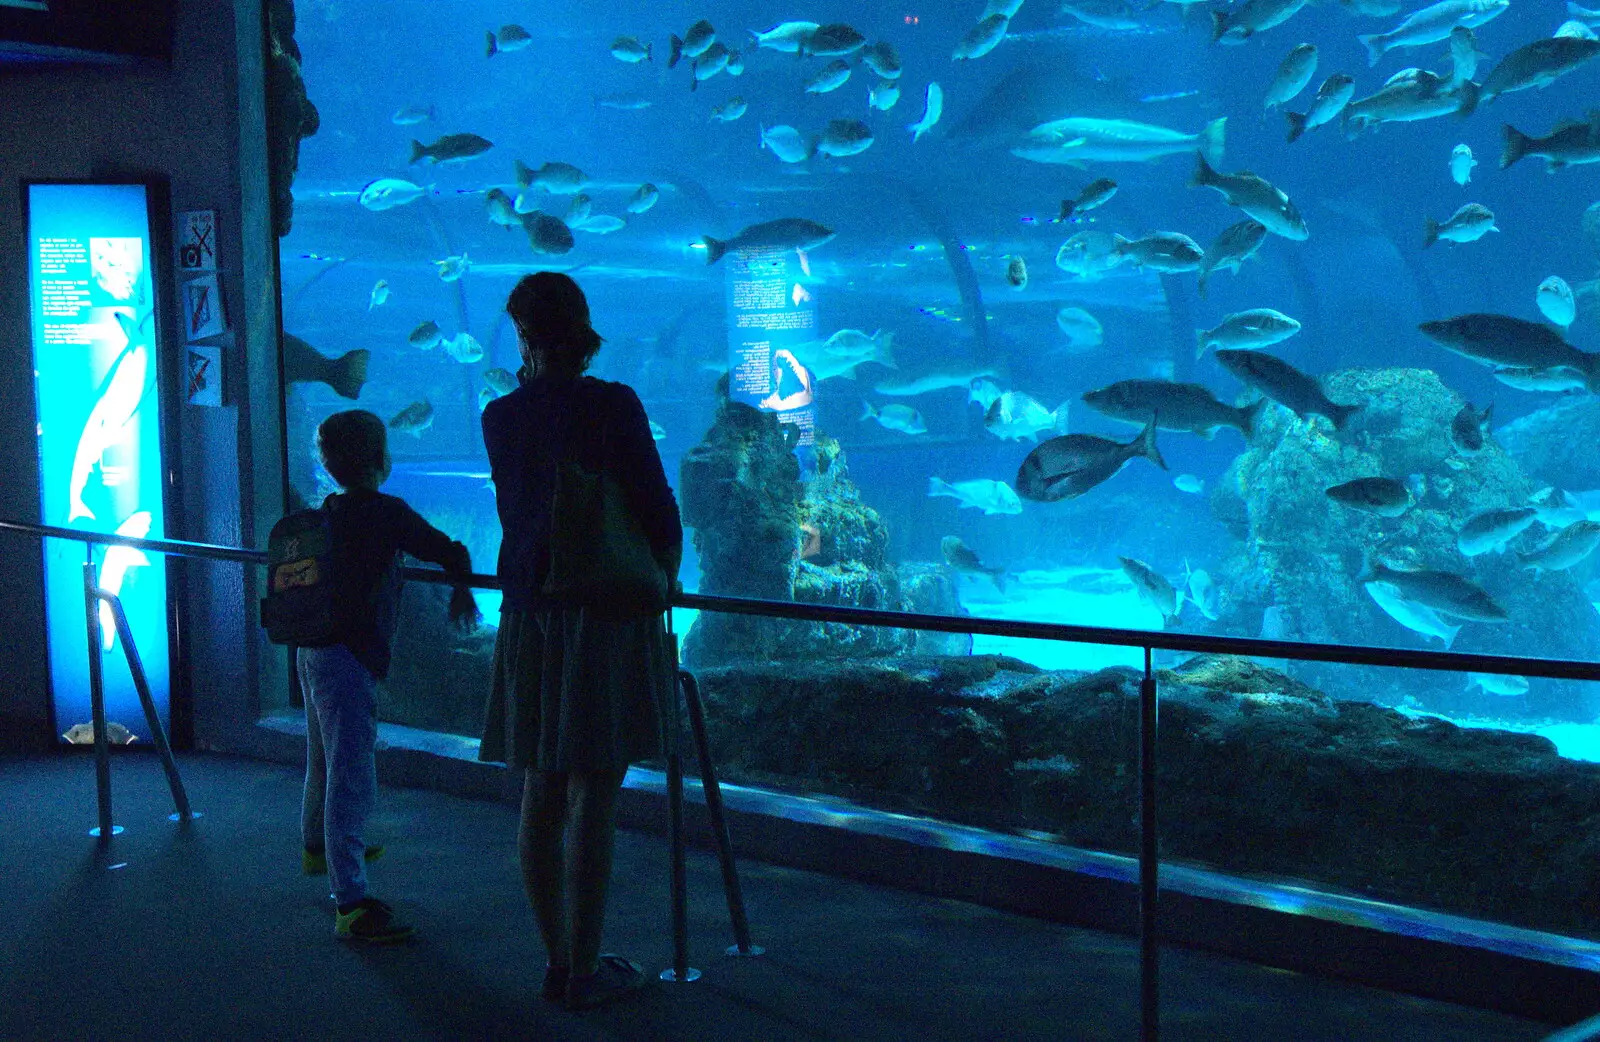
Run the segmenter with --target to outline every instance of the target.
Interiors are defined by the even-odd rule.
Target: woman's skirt
[[[623,772],[631,762],[663,756],[662,707],[676,681],[676,663],[672,661],[662,616],[612,618],[585,608],[566,607],[504,612],[496,640],[493,679],[479,759],[546,771]]]

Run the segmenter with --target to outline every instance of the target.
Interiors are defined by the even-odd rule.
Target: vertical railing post
[[[103,639],[99,617],[99,601],[93,544],[86,543],[86,559],[83,570],[92,729],[93,733],[98,811],[98,826],[90,832],[102,842],[107,844],[116,831],[112,818],[110,758],[104,699],[103,670],[101,643]]]
[[[124,608],[119,598],[105,591],[96,591],[109,610],[116,630],[121,639],[131,678],[141,702],[146,721],[163,766],[175,804],[175,812],[170,818],[175,821],[186,822],[201,815],[192,811],[164,728],[160,720]]]
[[[754,957],[763,954],[764,949],[751,943],[749,928],[723,803],[712,759],[702,703],[696,679],[692,673],[680,669],[678,679],[688,712],[708,815],[717,845],[735,943],[724,952],[729,956]]]
[[[684,830],[682,755],[681,747],[680,696],[677,666],[678,659],[676,636],[670,631],[670,620],[667,641],[670,663],[663,664],[669,689],[665,717],[669,826],[671,834],[671,906],[674,949],[673,966],[659,974],[662,980],[686,983],[699,979],[700,972],[688,966],[686,856]]]
[[[1140,867],[1139,914],[1140,953],[1141,1042],[1156,1042],[1159,1032],[1159,940],[1157,910],[1159,872],[1156,793],[1157,745],[1157,688],[1152,666],[1152,649],[1148,646],[1144,647],[1145,667],[1140,687]]]

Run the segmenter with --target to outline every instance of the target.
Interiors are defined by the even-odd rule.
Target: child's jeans
[[[376,680],[343,644],[316,648],[299,648],[297,666],[307,714],[307,766],[302,813],[303,844],[309,849],[325,848],[334,899],[341,905],[357,902],[366,895],[363,825],[375,802]]]

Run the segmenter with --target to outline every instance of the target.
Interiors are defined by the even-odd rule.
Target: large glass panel
[[[314,503],[331,487],[313,463],[314,426],[336,408],[367,407],[390,423],[396,468],[388,487],[471,548],[479,568],[492,568],[499,536],[477,420],[482,401],[513,387],[518,351],[501,309],[515,279],[537,269],[569,271],[587,291],[604,345],[593,372],[639,391],[691,530],[684,584],[702,592],[1006,618],[1588,659],[1600,638],[1600,462],[1596,464],[1600,206],[1582,165],[1600,156],[1600,126],[1585,115],[1600,73],[1590,26],[1492,0],[1431,8],[1419,22],[1387,0],[1209,10],[1100,1],[836,5],[808,12],[825,25],[781,21],[796,11],[739,3],[524,4],[513,17],[487,4],[302,2],[293,44],[319,124],[301,146],[282,258],[290,468],[297,497]],[[703,670],[752,661],[850,664],[926,655],[1009,653],[1039,668],[1082,671],[1140,664],[1127,649],[940,638],[709,615],[683,621],[686,662]],[[1583,686],[1299,665],[1288,673],[1325,697],[1513,730],[1560,728],[1562,757],[1588,760],[1596,700]],[[438,605],[412,592],[384,711],[397,721],[476,734],[491,638],[450,644]]]

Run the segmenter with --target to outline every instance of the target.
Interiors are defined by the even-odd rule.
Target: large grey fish
[[[410,404],[388,421],[389,429],[402,433],[408,433],[420,438],[423,432],[432,426],[434,419],[434,410],[430,402],[424,399]]]
[[[1092,182],[1083,189],[1076,198],[1062,201],[1058,217],[1052,219],[1052,223],[1066,222],[1076,213],[1080,214],[1099,207],[1115,195],[1118,186],[1116,182],[1107,178],[1101,178]]]
[[[1039,124],[1028,131],[1022,143],[1010,149],[1014,155],[1040,163],[1080,165],[1090,162],[1144,162],[1170,155],[1198,150],[1214,162],[1220,162],[1225,148],[1226,117],[1219,117],[1194,134],[1187,134],[1164,127],[1126,120],[1083,117],[1069,117]]]
[[[1370,557],[1357,581],[1387,583],[1395,587],[1401,597],[1439,612],[1471,621],[1486,622],[1503,622],[1509,620],[1506,611],[1483,589],[1465,578],[1448,572],[1425,569],[1403,569]]]
[[[1004,577],[1007,570],[1004,566],[988,566],[983,563],[977,554],[959,538],[954,536],[945,536],[941,541],[941,552],[948,566],[959,573],[985,576],[992,580],[999,590],[1004,591]]]
[[[668,67],[673,68],[683,58],[695,59],[707,51],[716,41],[715,29],[710,22],[702,19],[690,26],[681,40],[675,35],[670,37],[670,50]]]
[[[1254,388],[1290,409],[1303,419],[1318,414],[1329,419],[1337,430],[1341,430],[1352,415],[1359,411],[1360,406],[1335,404],[1324,395],[1319,381],[1301,372],[1279,359],[1260,351],[1218,350],[1216,354],[1217,361],[1243,383]]]
[[[512,197],[499,187],[491,187],[485,194],[485,205],[491,222],[508,228],[519,227],[523,224],[523,216],[516,213]]]
[[[530,247],[535,253],[553,255],[565,254],[573,248],[575,241],[569,226],[560,219],[539,210],[522,215],[522,224],[528,239]]]
[[[815,222],[801,218],[783,218],[746,227],[731,239],[721,240],[708,236],[703,237],[707,253],[707,264],[716,264],[728,250],[766,247],[804,251],[815,248],[833,239],[836,232]]]
[[[1122,569],[1132,583],[1141,600],[1160,614],[1164,625],[1177,621],[1183,597],[1165,577],[1143,561],[1126,557],[1119,557]]]
[[[1586,559],[1600,543],[1600,522],[1585,519],[1576,522],[1560,530],[1551,541],[1537,550],[1518,555],[1523,566],[1532,568],[1538,573],[1566,570]]]
[[[529,168],[519,160],[514,163],[517,184],[524,189],[537,187],[553,194],[577,194],[587,185],[588,179],[579,168],[567,163],[556,161],[547,162],[537,169]]]
[[[820,24],[804,21],[790,21],[781,23],[766,31],[748,30],[749,34],[753,39],[757,47],[775,50],[785,53],[799,53],[805,40],[821,28]]]
[[[414,164],[424,159],[437,164],[454,164],[461,163],[481,155],[493,147],[492,142],[476,134],[462,133],[443,136],[430,145],[423,145],[420,141],[412,140],[409,163]]]
[[[1477,107],[1480,92],[1477,84],[1469,80],[1454,86],[1447,80],[1427,71],[1419,70],[1409,75],[1397,75],[1372,95],[1349,102],[1342,112],[1344,130],[1347,137],[1387,122],[1409,122],[1429,119],[1453,113],[1461,117],[1469,116]]]
[[[1457,450],[1464,455],[1475,455],[1482,451],[1486,443],[1491,421],[1492,403],[1480,412],[1468,401],[1453,419],[1450,434],[1452,443]]]
[[[1253,435],[1255,421],[1264,404],[1264,400],[1242,408],[1231,406],[1217,400],[1209,390],[1198,384],[1149,379],[1136,379],[1118,382],[1084,394],[1081,399],[1091,408],[1113,419],[1141,425],[1155,421],[1161,429],[1198,434],[1209,440],[1220,427],[1235,427],[1248,441]]]
[[[890,41],[881,40],[862,50],[860,57],[862,62],[877,75],[883,79],[890,80],[898,79],[902,73],[901,59]]]
[[[1457,547],[1464,556],[1475,556],[1491,551],[1502,552],[1509,542],[1531,526],[1536,519],[1537,511],[1534,507],[1497,508],[1481,511],[1468,518],[1458,531]]]
[[[1587,389],[1587,381],[1584,372],[1565,366],[1555,366],[1546,368],[1506,367],[1501,366],[1494,369],[1492,373],[1493,377],[1508,386],[1521,390],[1536,392],[1556,392]]]
[[[514,24],[506,24],[497,31],[487,31],[486,56],[491,57],[500,52],[514,52],[527,48],[533,41],[533,37],[522,26]]]
[[[1287,141],[1292,143],[1309,130],[1325,124],[1338,117],[1353,97],[1355,79],[1347,74],[1335,73],[1327,78],[1319,88],[1315,99],[1305,114],[1285,112],[1285,117],[1288,124]]]
[[[1307,0],[1247,0],[1224,12],[1212,11],[1213,28],[1212,41],[1227,44],[1241,44],[1254,34],[1279,25],[1290,18],[1306,5]]]
[[[1458,25],[1449,32],[1449,52],[1451,60],[1451,84],[1456,85],[1474,78],[1481,53],[1478,49],[1472,29],[1462,25]]]
[[[1600,40],[1566,37],[1553,37],[1536,40],[1511,52],[1485,77],[1481,89],[1481,100],[1487,102],[1504,93],[1546,86],[1558,78],[1600,55]]]
[[[1394,584],[1378,581],[1367,581],[1363,585],[1370,596],[1385,612],[1405,627],[1426,637],[1439,638],[1448,650],[1461,628],[1461,624],[1451,625],[1445,623],[1432,608],[1405,598]]]
[[[1228,315],[1217,326],[1207,330],[1197,330],[1196,359],[1202,357],[1208,348],[1241,349],[1254,349],[1266,347],[1292,337],[1300,330],[1301,324],[1291,317],[1269,308],[1258,308]]]
[[[827,57],[843,57],[853,54],[866,46],[866,38],[851,26],[843,23],[828,23],[820,26],[800,42],[799,54]]]
[[[1019,496],[1033,501],[1048,502],[1077,498],[1116,474],[1127,462],[1136,457],[1145,457],[1166,470],[1166,465],[1157,448],[1155,438],[1156,427],[1153,421],[1132,442],[1123,445],[1094,435],[1072,434],[1050,439],[1036,446],[1022,462],[1014,485]]]
[[[1318,51],[1314,44],[1304,43],[1295,47],[1283,60],[1264,97],[1264,107],[1269,109],[1292,100],[1308,85],[1316,70],[1318,58]]]
[[[691,91],[696,90],[699,83],[709,79],[726,70],[731,53],[721,42],[716,42],[691,62],[691,78],[690,87]]]
[[[1499,314],[1471,313],[1447,319],[1424,322],[1417,327],[1425,335],[1448,350],[1487,365],[1510,368],[1541,369],[1565,367],[1581,373],[1592,392],[1600,386],[1596,378],[1596,361],[1600,356],[1584,352],[1569,344],[1556,332],[1546,325]]]
[[[1346,506],[1390,518],[1401,516],[1413,503],[1412,495],[1406,484],[1398,480],[1379,476],[1359,478],[1326,488],[1325,493],[1327,497]]]
[[[1207,248],[1200,262],[1199,268],[1198,291],[1203,298],[1206,294],[1208,279],[1213,272],[1223,270],[1239,271],[1243,263],[1255,255],[1267,235],[1266,227],[1250,217],[1225,229]]]
[[[848,62],[843,59],[836,59],[819,70],[806,81],[803,88],[805,92],[819,94],[832,92],[844,84],[851,77],[851,68]]]
[[[870,128],[858,119],[830,119],[822,134],[815,139],[812,148],[814,154],[835,157],[844,157],[859,154],[874,144],[874,136]]]
[[[1004,37],[1010,21],[1005,15],[997,13],[983,18],[959,41],[952,55],[953,60],[972,60],[986,55],[995,49]]]
[[[1204,154],[1199,154],[1197,171],[1189,184],[1214,188],[1231,204],[1239,208],[1271,232],[1296,241],[1308,239],[1308,232],[1304,219],[1286,194],[1255,174],[1245,171],[1225,175],[1213,169]]]
[[[1463,204],[1447,221],[1439,222],[1430,217],[1425,219],[1423,248],[1427,248],[1440,239],[1458,243],[1474,242],[1491,231],[1497,231],[1494,213],[1480,203]]]
[[[1136,240],[1130,240],[1120,235],[1115,236],[1114,254],[1121,260],[1130,261],[1137,267],[1164,273],[1179,273],[1196,270],[1205,254],[1200,246],[1188,236],[1174,232],[1156,232]]]
[[[1443,0],[1413,13],[1394,29],[1385,33],[1362,35],[1357,38],[1368,50],[1369,65],[1376,65],[1387,51],[1403,47],[1414,47],[1445,40],[1456,26],[1477,27],[1496,17],[1510,7],[1510,0]]]
[[[1527,135],[1508,124],[1503,127],[1504,143],[1500,166],[1503,170],[1528,155],[1545,158],[1548,172],[1552,172],[1565,166],[1600,162],[1600,115],[1586,120],[1565,120],[1557,124],[1550,134],[1540,138]]]

